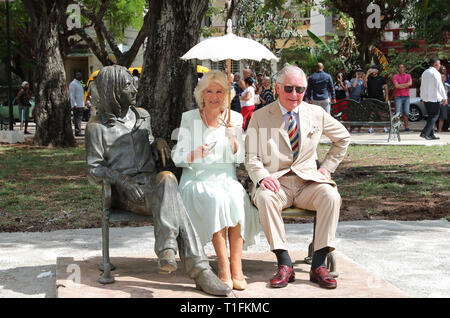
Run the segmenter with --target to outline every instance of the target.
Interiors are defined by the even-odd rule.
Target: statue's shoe
[[[172,249],[165,249],[160,255],[158,261],[158,265],[159,273],[162,274],[169,274],[177,270],[177,264],[175,258],[175,251]]]
[[[203,270],[194,280],[196,284],[196,288],[205,292],[206,293],[217,296],[226,296],[231,293],[232,290],[215,275],[210,269]]]

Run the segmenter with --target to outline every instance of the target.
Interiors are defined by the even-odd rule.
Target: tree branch
[[[118,60],[118,64],[128,67],[130,67],[130,66],[135,58],[142,44],[143,44],[149,33],[148,31],[150,27],[150,14],[148,10],[144,18],[144,22],[141,28],[130,49],[121,56]]]

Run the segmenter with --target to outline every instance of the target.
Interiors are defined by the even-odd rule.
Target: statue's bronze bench
[[[304,262],[308,264],[312,264],[312,258],[314,251],[314,243],[316,223],[316,211],[306,210],[293,207],[283,209],[282,214],[283,219],[303,218],[309,218],[313,217],[314,219],[313,236],[312,241],[309,245],[308,250],[308,256],[304,258]],[[327,256],[326,264],[328,269],[330,273],[334,278],[339,276],[337,269],[336,258],[334,252],[330,252]]]
[[[400,113],[393,114],[390,103],[371,98],[366,98],[359,103],[352,99],[343,99],[331,105],[331,113],[335,119],[339,120],[344,126],[361,126],[370,127],[374,126],[383,127],[389,127],[389,131],[388,142],[396,137],[399,142],[400,140],[399,130],[401,125],[400,117]]]

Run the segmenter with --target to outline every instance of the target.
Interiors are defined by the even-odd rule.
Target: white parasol
[[[180,58],[184,60],[194,59],[218,61],[223,60],[228,60],[228,69],[229,89],[231,89],[231,59],[236,60],[247,59],[261,61],[262,59],[279,61],[279,59],[269,50],[261,44],[251,39],[237,36],[232,33],[232,23],[230,19],[227,22],[227,34],[223,36],[209,38],[202,41],[193,47]],[[231,105],[230,94],[228,94],[228,108],[230,113]],[[228,115],[228,124],[230,119]]]

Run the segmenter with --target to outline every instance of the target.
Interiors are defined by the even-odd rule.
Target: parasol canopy
[[[228,69],[229,89],[231,89],[231,59],[236,60],[246,59],[260,61],[263,59],[278,61],[279,59],[269,50],[263,45],[251,39],[237,36],[232,33],[232,24],[231,19],[228,19],[227,24],[227,31],[226,35],[218,37],[212,37],[202,41],[193,47],[180,58],[183,60],[195,59],[204,60],[210,60],[215,62],[223,60],[228,60]],[[228,111],[230,114],[231,108],[231,104],[230,95],[228,95]],[[230,120],[230,116],[228,116],[228,125]]]
[[[215,62],[229,59],[236,60],[247,59],[261,61],[262,59],[279,61],[279,59],[269,50],[263,45],[251,39],[237,36],[232,33],[231,20],[228,20],[227,25],[227,34],[223,36],[209,38],[202,41],[193,47],[180,58],[186,60],[191,59],[210,60]]]

